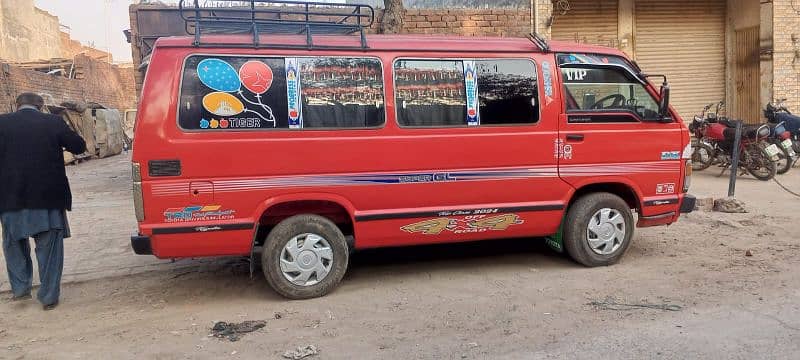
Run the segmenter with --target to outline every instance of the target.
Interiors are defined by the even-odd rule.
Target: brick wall
[[[505,36],[518,37],[531,33],[530,9],[453,9],[449,10],[441,9],[407,9],[404,18],[404,32],[411,34],[454,34],[466,36]]]
[[[81,79],[70,79],[57,75],[49,75],[45,73],[23,69],[6,64],[0,64],[0,113],[8,112],[13,110],[13,104],[18,94],[22,92],[33,92],[45,94],[46,98],[52,98],[52,102],[56,104],[66,101],[96,102],[112,108],[123,109],[136,108],[136,95],[132,68],[120,68],[104,62],[95,60],[83,55],[79,55],[75,58],[76,66],[81,67],[85,77]]]
[[[796,112],[800,111],[800,1],[794,0],[773,0],[774,49],[773,62],[773,89],[775,98],[788,98],[787,105]]]

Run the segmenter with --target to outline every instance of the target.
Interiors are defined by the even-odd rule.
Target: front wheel
[[[770,156],[765,149],[761,147],[761,145],[756,143],[749,146],[744,153],[743,159],[746,159],[745,167],[749,173],[759,180],[766,181],[770,180],[776,175],[777,171],[776,163],[772,161]]]
[[[262,257],[262,268],[267,281],[272,288],[281,295],[290,299],[307,299],[323,296],[330,292],[339,284],[347,269],[349,258],[348,246],[344,235],[336,225],[326,218],[315,215],[297,215],[284,220],[272,229],[265,242]]]
[[[715,150],[709,145],[701,142],[696,142],[698,143],[692,145],[692,169],[695,171],[699,171],[704,170],[711,166],[716,156]]]
[[[631,210],[623,199],[613,194],[607,193],[592,193],[577,199],[567,212],[564,234],[564,247],[572,259],[581,264],[589,267],[606,266],[611,265],[619,261],[630,244],[633,235],[634,225]]]

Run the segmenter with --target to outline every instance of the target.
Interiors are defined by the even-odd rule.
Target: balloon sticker
[[[243,86],[248,90],[255,94],[263,94],[270,88],[273,80],[273,73],[270,67],[260,61],[249,61],[242,65],[239,71],[239,77],[241,80]]]
[[[212,58],[202,60],[198,65],[197,70],[198,76],[201,82],[208,87],[216,91],[225,92],[235,92],[241,89],[241,82],[237,73],[233,67],[229,63],[219,59]]]
[[[202,102],[206,110],[213,114],[220,116],[233,116],[242,113],[245,109],[243,103],[233,95],[223,92],[213,92],[204,96]]]

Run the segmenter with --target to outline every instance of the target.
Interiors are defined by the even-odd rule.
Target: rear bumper
[[[131,236],[131,246],[135,253],[139,255],[153,255],[151,244],[151,240],[149,236],[139,234]]]
[[[696,202],[696,197],[692,195],[688,194],[685,194],[682,199],[680,205],[680,213],[684,214],[686,213],[690,213],[695,210]]]

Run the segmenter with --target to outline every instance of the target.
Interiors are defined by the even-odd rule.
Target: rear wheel
[[[715,152],[713,148],[707,144],[699,142],[692,145],[692,169],[695,171],[700,171],[706,169],[712,165],[715,157]]]
[[[745,167],[749,173],[759,180],[766,181],[770,180],[776,175],[777,171],[776,163],[772,161],[769,155],[764,148],[762,148],[760,144],[752,144],[746,149],[744,159],[746,159]]]
[[[623,199],[613,194],[607,193],[591,193],[576,200],[569,209],[565,220],[564,241],[565,249],[572,259],[581,264],[589,267],[606,266],[618,262],[629,246],[632,238],[634,226],[631,210]]]
[[[298,215],[286,219],[273,228],[266,239],[262,256],[262,268],[267,281],[272,288],[281,295],[290,299],[305,299],[323,296],[330,292],[339,284],[347,269],[349,258],[348,246],[344,236],[338,227],[328,219],[317,215]]]

